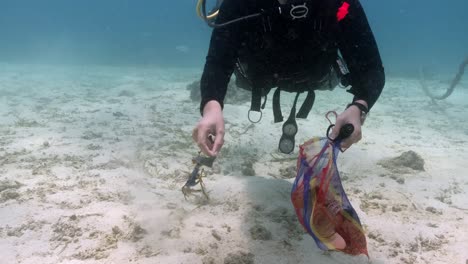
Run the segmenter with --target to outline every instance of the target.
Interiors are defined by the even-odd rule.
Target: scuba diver
[[[276,88],[273,97],[274,122],[282,122],[283,118],[280,107],[280,91],[296,93],[293,106],[287,119],[283,125],[283,133],[279,141],[279,150],[283,153],[291,153],[294,149],[295,143],[294,138],[298,130],[295,118],[306,118],[315,100],[315,90],[333,90],[336,86],[351,87],[347,91],[354,96],[343,112],[338,115],[335,126],[329,137],[336,137],[342,126],[349,123],[355,127],[350,137],[342,141],[341,148],[347,148],[361,139],[361,127],[367,114],[381,94],[385,81],[384,70],[377,45],[362,6],[358,0],[230,0],[218,1],[219,7],[207,14],[205,0],[199,0],[197,7],[199,15],[213,28],[208,52],[201,80],[201,98],[200,109],[202,117],[194,128],[192,136],[204,154],[211,156],[217,156],[224,142],[224,132],[223,103],[229,81],[234,72],[237,86],[252,91],[252,97],[249,118],[253,123],[258,121],[270,90]],[[301,93],[308,94],[296,114],[296,104]],[[252,112],[261,112],[259,118],[252,118]],[[215,135],[215,141],[209,140],[209,135]]]

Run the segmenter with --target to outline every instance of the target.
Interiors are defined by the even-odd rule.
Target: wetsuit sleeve
[[[385,84],[385,74],[378,48],[373,34],[362,6],[358,0],[348,0],[349,6],[347,15],[339,21],[339,37],[338,41],[340,51],[347,65],[350,72],[351,82],[351,88],[349,92],[355,95],[354,100],[365,100],[368,104],[370,110],[379,97]]]
[[[226,94],[228,84],[233,73],[238,52],[240,40],[240,23],[236,23],[220,28],[215,28],[212,33],[208,53],[200,83],[201,95],[200,111],[203,113],[203,108],[208,101],[215,100],[219,102],[222,108],[224,106],[223,102]],[[224,0],[220,8],[221,9],[215,23],[220,24],[235,19],[241,16],[241,1],[237,0]]]

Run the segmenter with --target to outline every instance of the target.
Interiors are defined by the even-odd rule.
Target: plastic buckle
[[[293,20],[298,19],[306,18],[308,14],[309,10],[305,2],[304,4],[300,5],[296,5],[291,4],[290,15],[291,16]]]

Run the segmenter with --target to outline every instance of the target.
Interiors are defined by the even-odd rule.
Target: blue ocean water
[[[208,46],[210,30],[195,14],[196,1],[179,0],[169,1],[139,0],[106,0],[98,1],[48,0],[44,1],[22,0],[1,0],[0,5],[0,62],[54,63],[133,64],[150,64],[186,67],[202,67]],[[446,2],[431,0],[405,0],[383,1],[361,0],[379,45],[387,73],[404,74],[415,72],[422,66],[430,67],[434,70],[452,72],[468,52],[468,15],[468,0],[453,0]],[[215,0],[208,0],[210,6]]]
[[[226,104],[226,141],[214,169],[207,169],[206,188],[213,202],[189,203],[180,191],[193,167],[192,158],[199,150],[190,135],[199,118],[199,100],[191,99],[191,91],[185,88],[199,79],[208,48],[211,30],[195,13],[196,0],[0,0],[0,233],[1,263],[196,263],[235,263],[230,256],[256,259],[256,263],[369,263],[353,261],[347,256],[320,252],[311,238],[300,229],[290,201],[291,179],[295,177],[295,157],[277,155],[282,123],[274,123],[269,101],[261,124],[250,124],[247,118],[250,98]],[[468,223],[466,219],[468,137],[468,71],[449,100],[432,101],[421,92],[418,72],[422,68],[434,76],[426,82],[432,88],[445,89],[462,61],[468,54],[468,0],[361,0],[378,43],[387,74],[387,87],[366,121],[362,142],[342,155],[339,166],[345,188],[366,227],[372,263],[463,263],[468,257],[466,242]],[[353,97],[340,88],[332,92],[318,92],[315,105],[307,120],[300,120],[296,146],[313,136],[323,136],[329,123],[323,115],[330,110],[343,110]],[[399,155],[409,151],[419,154],[425,163],[423,171],[409,170],[405,164],[391,165],[394,160],[409,163]],[[282,104],[290,107],[294,95],[283,93]],[[273,239],[266,241],[257,239],[270,233]],[[283,107],[284,114],[292,108]]]

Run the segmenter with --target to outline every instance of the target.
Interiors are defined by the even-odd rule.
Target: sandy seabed
[[[185,69],[79,66],[10,65],[2,64],[0,68],[0,237],[1,263],[159,263],[163,264],[320,263],[369,263],[365,256],[352,257],[337,252],[325,253],[318,250],[313,240],[298,223],[290,199],[297,153],[290,155],[279,155],[277,147],[282,125],[273,123],[270,100],[259,125],[247,121],[248,102],[225,105],[226,132],[225,145],[212,168],[207,168],[204,181],[210,200],[196,194],[184,199],[181,189],[193,167],[191,159],[199,151],[191,139],[191,131],[199,118],[198,103],[191,100],[186,86],[199,77],[199,69]],[[363,140],[339,156],[338,164],[345,189],[363,224],[367,237],[371,263],[434,263],[463,264],[468,262],[468,83],[463,81],[450,98],[440,102],[431,102],[420,89],[418,80],[390,77],[383,93],[363,127]],[[318,92],[315,106],[307,120],[300,120],[296,144],[314,136],[323,136],[328,125],[324,115],[329,110],[341,111],[352,98],[346,91]],[[424,170],[414,170],[387,161],[411,150],[424,160]],[[292,102],[283,96],[283,114],[288,114]],[[428,82],[433,86],[447,87],[449,80]]]

